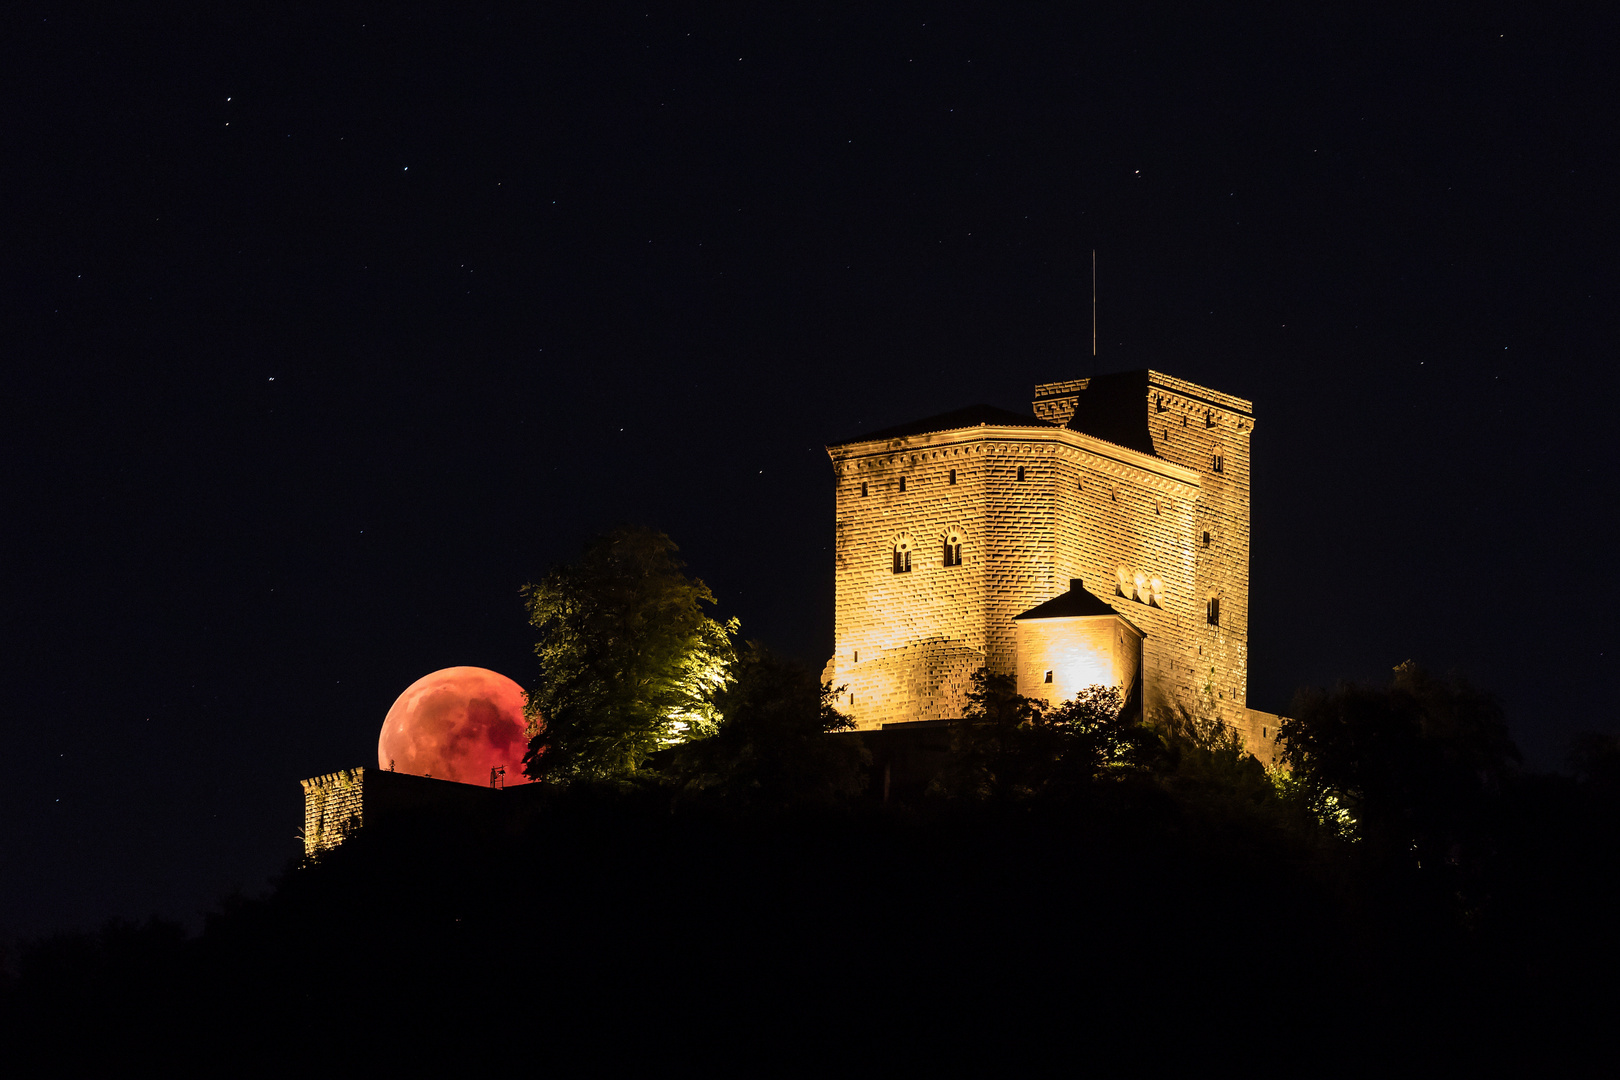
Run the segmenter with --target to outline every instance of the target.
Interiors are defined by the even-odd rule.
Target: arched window
[[[900,540],[894,545],[893,550],[892,572],[896,574],[907,573],[911,572],[911,546],[909,540]]]
[[[1018,466],[1016,474],[1016,478],[1018,482],[1023,482],[1025,479],[1025,466]]]
[[[962,566],[962,549],[960,533],[950,532],[943,539],[943,550],[942,565],[946,567]]]

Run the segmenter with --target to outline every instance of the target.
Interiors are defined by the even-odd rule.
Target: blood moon
[[[478,667],[465,666],[442,669],[415,681],[398,697],[385,718],[378,744],[379,764],[381,768],[480,785],[490,785],[492,769],[505,766],[507,782],[523,782],[521,762],[527,747],[524,712],[525,694],[518,684],[502,674]]]

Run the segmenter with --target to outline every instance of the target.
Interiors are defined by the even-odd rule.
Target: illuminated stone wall
[[[1278,735],[1278,725],[1282,719],[1279,715],[1252,709],[1245,709],[1238,723],[1238,733],[1243,739],[1245,747],[1264,764],[1269,767],[1279,764],[1283,747]]]
[[[1121,611],[1149,633],[1145,651],[1150,709],[1167,707],[1173,696],[1189,709],[1200,707],[1243,731],[1250,726],[1246,718],[1250,516],[1250,438],[1254,425],[1252,402],[1149,370],[1142,401],[1155,456],[1196,472],[1197,480],[1183,501],[1148,503],[1146,493],[1135,493],[1139,503],[1122,515],[1095,514],[1095,504],[1080,504],[1072,518],[1083,545],[1096,552],[1114,545],[1141,544],[1143,566],[1135,567],[1122,557],[1123,566],[1152,574],[1149,564],[1174,567],[1179,579],[1162,614],[1135,603]],[[1073,415],[1077,398],[1089,379],[1037,385],[1034,409],[1043,419],[1062,424]],[[1161,516],[1173,509],[1179,518],[1170,533],[1134,526],[1149,513]],[[1206,622],[1209,598],[1220,598],[1219,626]],[[1110,521],[1100,542],[1089,522]],[[1119,590],[1092,589],[1100,597]]]
[[[1058,705],[1091,686],[1102,685],[1119,689],[1124,697],[1135,684],[1141,672],[1142,638],[1115,616],[1087,616],[1019,620],[1016,624],[1016,680],[1019,694]],[[1045,682],[1046,673],[1051,672],[1053,681]]]
[[[306,855],[311,856],[336,846],[364,824],[364,768],[354,768],[301,781],[305,797],[305,814],[303,834]]]
[[[1178,701],[1189,709],[1214,712],[1246,731],[1249,451],[1252,411],[1249,402],[1149,371],[1140,405],[1152,436],[1152,455],[1063,427],[1089,380],[1039,385],[1030,426],[986,424],[888,439],[854,441],[829,448],[835,472],[835,650],[823,676],[844,689],[839,705],[863,727],[961,716],[970,674],[982,664],[1000,673],[1014,673],[1014,616],[1058,595],[1077,577],[1147,634],[1141,650],[1147,707],[1153,711]],[[962,565],[945,565],[945,537],[961,541]],[[894,573],[894,551],[902,544],[911,557],[910,572]],[[1220,626],[1206,625],[1207,601],[1220,596]]]
[[[459,815],[456,820],[473,821],[538,789],[540,785],[522,784],[503,790],[372,768],[357,767],[300,781],[305,795],[304,842],[306,855],[313,856],[337,846],[361,828],[369,829],[427,812],[442,821],[446,815]]]

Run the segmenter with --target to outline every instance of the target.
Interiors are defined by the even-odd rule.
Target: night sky
[[[543,13],[477,15],[456,4],[322,5],[318,16],[267,3],[188,14],[14,6],[0,29],[0,448],[0,664],[0,938],[155,913],[190,921],[234,886],[253,894],[300,849],[301,778],[374,761],[382,716],[413,679],[446,665],[486,665],[529,684],[536,672],[518,588],[620,520],[666,530],[744,632],[819,669],[832,647],[832,440],[979,402],[1027,411],[1035,382],[1150,366],[1255,401],[1250,705],[1284,711],[1296,686],[1385,677],[1400,660],[1461,671],[1500,696],[1532,766],[1556,769],[1574,730],[1616,730],[1613,424],[1602,416],[1616,398],[1616,21],[1549,23],[1527,5],[1412,9],[1398,20],[1197,6],[1157,19],[882,4],[880,12],[599,8],[585,22]],[[1090,357],[1090,258],[1097,250],[1100,351]]]

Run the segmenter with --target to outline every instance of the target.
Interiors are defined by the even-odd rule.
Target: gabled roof
[[[1051,428],[1053,425],[1029,413],[1015,412],[987,404],[979,404],[911,422],[857,435],[830,443],[829,446],[840,446],[860,442],[901,438],[916,435],[970,428],[985,425],[1039,428]]]
[[[1014,617],[1014,621],[1086,616],[1118,616],[1139,633],[1143,632],[1107,603],[1084,588],[1080,579],[1071,579],[1071,587],[1069,591],[1058,596]]]

